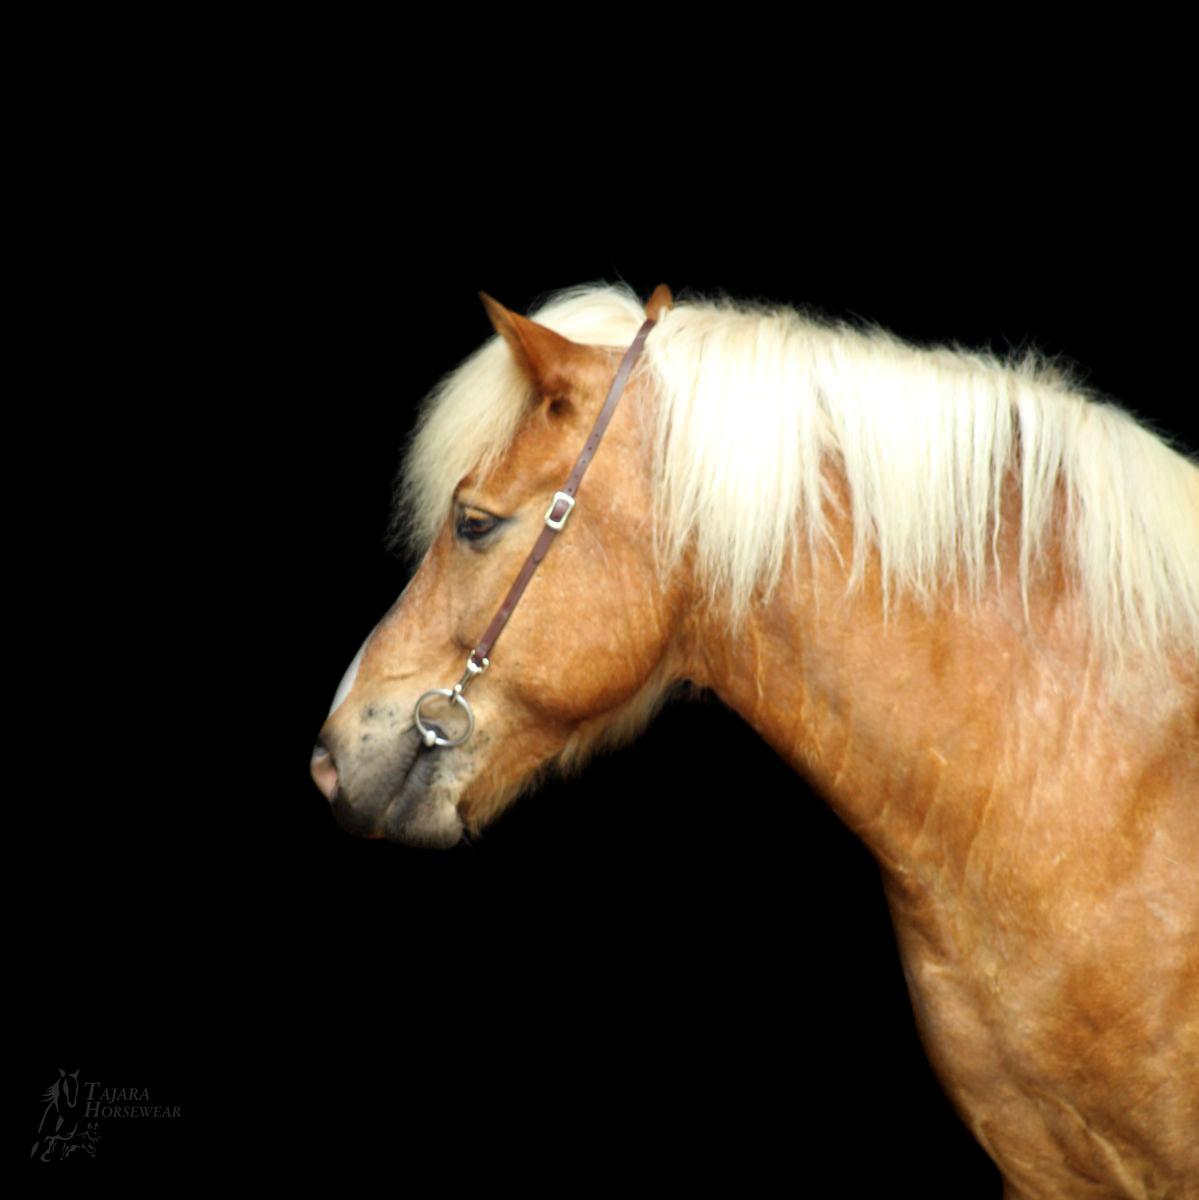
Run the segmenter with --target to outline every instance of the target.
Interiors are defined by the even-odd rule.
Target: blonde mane
[[[650,381],[654,399],[654,537],[662,572],[669,572],[690,544],[707,598],[726,604],[734,621],[776,585],[788,554],[802,540],[811,554],[835,552],[828,534],[828,466],[833,465],[848,487],[853,527],[852,561],[846,564],[848,588],[861,583],[869,557],[876,554],[886,603],[902,594],[926,601],[947,586],[963,587],[974,600],[997,577],[1002,488],[1011,472],[1019,482],[1019,581],[1025,597],[1061,495],[1065,497],[1067,573],[1084,598],[1099,645],[1118,654],[1128,647],[1153,655],[1199,647],[1199,468],[1120,409],[1089,394],[1082,385],[1032,350],[1010,361],[954,347],[917,348],[876,327],[827,322],[785,307],[682,296],[652,331],[636,375]],[[442,380],[426,400],[401,472],[391,536],[421,554],[445,520],[457,481],[473,469],[485,473],[505,455],[529,402],[528,388],[504,342],[496,335]],[[574,341],[624,347],[645,318],[642,305],[627,286],[587,285],[554,294],[532,317]]]

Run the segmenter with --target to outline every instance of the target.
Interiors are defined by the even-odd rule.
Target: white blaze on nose
[[[347,669],[337,689],[328,715],[331,717],[343,702],[353,687],[365,650],[374,631],[372,629]]]

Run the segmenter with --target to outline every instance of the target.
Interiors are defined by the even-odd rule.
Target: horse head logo
[[[32,1148],[31,1157],[41,1157],[42,1161],[48,1161],[55,1156],[66,1157],[78,1126],[77,1120],[66,1134],[62,1132],[66,1117],[63,1110],[72,1110],[77,1106],[79,1091],[79,1069],[69,1074],[59,1067],[58,1077],[43,1093],[41,1099],[44,1105],[38,1127],[37,1136]]]

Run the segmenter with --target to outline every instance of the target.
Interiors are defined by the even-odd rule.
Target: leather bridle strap
[[[468,657],[465,675],[452,689],[437,689],[424,693],[417,703],[413,718],[427,745],[455,746],[463,743],[474,729],[473,714],[461,693],[467,684],[490,665],[489,653],[553,541],[563,528],[567,518],[575,506],[577,490],[610,422],[633,368],[656,321],[647,317],[623,357],[600,413],[566,483],[556,494],[545,516],[545,525],[493,619]],[[427,727],[421,719],[420,710],[426,699],[436,695],[444,696],[464,709],[468,719],[467,731],[458,738],[446,738],[434,727]]]
[[[610,422],[633,367],[643,348],[647,336],[656,321],[647,318],[626,352],[612,383],[602,409],[566,483],[556,494],[545,516],[545,525],[503,602],[469,658],[476,667],[482,668],[491,649],[540,563],[574,507],[577,490]]]

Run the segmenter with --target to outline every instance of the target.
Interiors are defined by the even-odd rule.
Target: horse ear
[[[574,370],[589,358],[587,348],[571,341],[546,327],[509,310],[484,292],[480,292],[479,296],[495,329],[508,344],[518,363],[534,384],[545,394],[563,391]]]
[[[645,306],[646,316],[655,321],[659,321],[663,315],[673,307],[673,297],[669,288],[664,282],[656,287]]]

